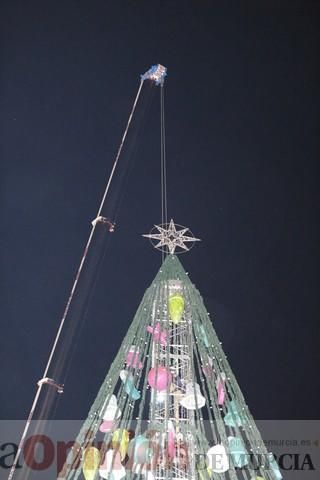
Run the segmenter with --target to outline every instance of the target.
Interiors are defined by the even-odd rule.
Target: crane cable
[[[43,384],[49,382],[43,382],[47,377],[64,325],[78,285],[79,281],[95,231],[97,223],[96,220],[92,224],[92,228],[79,266],[76,275],[70,294],[63,313],[55,339],[41,380],[38,383],[38,387],[33,401],[32,406],[23,431],[14,460],[8,476],[8,480],[12,480],[18,463],[33,416],[38,403]],[[139,86],[129,117],[125,130],[120,143],[106,187],[95,220],[101,219],[101,215],[109,190],[127,135],[138,101],[144,81],[142,77]]]
[[[161,177],[161,222],[163,226],[167,226],[168,221],[167,210],[167,178],[166,155],[166,147],[165,124],[165,119],[164,96],[164,83],[162,83],[160,89],[160,121],[161,125],[160,129],[161,133],[161,140],[160,138],[161,145],[160,149]],[[166,252],[162,251],[162,262],[164,261],[165,253]]]

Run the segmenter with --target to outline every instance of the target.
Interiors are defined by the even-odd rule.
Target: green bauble
[[[175,324],[179,323],[182,317],[184,311],[184,307],[185,303],[184,299],[181,295],[177,294],[169,297],[168,303],[169,305],[169,313],[171,321]]]

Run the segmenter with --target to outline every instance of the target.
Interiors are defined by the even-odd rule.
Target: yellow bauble
[[[129,440],[129,432],[125,429],[118,429],[113,433],[112,440],[112,447],[115,451],[118,447],[120,454],[121,458],[121,462],[125,457],[126,455],[128,450]],[[117,445],[120,444],[120,446]]]
[[[169,313],[171,321],[175,324],[179,323],[182,317],[184,310],[184,303],[185,305],[184,299],[181,295],[177,294],[169,297],[168,303],[169,307]]]
[[[97,471],[99,467],[101,458],[100,457],[100,451],[95,447],[87,447],[84,453],[84,459],[82,467],[83,473],[85,480],[94,480]]]

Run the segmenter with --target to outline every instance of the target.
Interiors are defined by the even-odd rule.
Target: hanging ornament
[[[115,426],[116,420],[120,418],[122,412],[121,411],[118,407],[117,403],[117,399],[115,395],[111,395],[110,399],[104,412],[103,417],[103,421],[99,428],[100,431],[105,433],[106,432],[110,431]]]
[[[121,462],[121,456],[119,451],[114,450],[110,449],[106,453],[103,464],[100,465],[99,472],[100,477],[110,480],[120,480],[126,476],[126,471]]]
[[[221,372],[216,380],[215,385],[216,385],[218,400],[218,405],[223,405],[225,400],[225,394],[226,394],[225,390],[225,386],[226,376],[224,372]]]
[[[264,478],[260,476],[255,476],[257,477],[252,477],[251,480],[266,480]]]
[[[206,331],[203,325],[201,324],[199,328],[200,332],[200,338],[201,340],[205,346],[205,347],[209,348],[209,342]]]
[[[153,451],[150,447],[150,443],[149,439],[144,436],[146,435],[139,435],[132,439],[129,444],[128,451],[128,455],[132,461],[136,464],[150,464],[153,455]]]
[[[194,410],[202,408],[205,404],[206,402],[204,397],[201,393],[200,391],[200,387],[198,383],[197,383],[190,382],[186,384],[186,392],[182,399],[180,400],[180,404],[184,407],[189,410]]]
[[[155,342],[159,342],[163,347],[167,346],[167,335],[168,335],[166,330],[161,330],[161,327],[159,322],[154,326],[156,327],[149,326],[147,327],[147,331],[152,334],[153,338],[153,339]]]
[[[235,467],[241,468],[248,464],[248,454],[246,450],[242,439],[237,437],[229,436],[228,438],[229,448],[229,452],[232,458],[233,463]]]
[[[209,468],[205,457],[201,456],[196,464],[196,469],[198,473],[199,479],[200,480],[206,480],[211,479],[212,475],[212,471],[211,468]]]
[[[278,465],[272,453],[269,453],[268,455],[268,459],[270,467],[272,470],[276,479],[277,480],[281,480],[283,477],[281,473]]]
[[[209,356],[206,363],[202,365],[202,371],[206,377],[208,379],[212,379],[214,376],[213,365],[213,361]]]
[[[112,436],[112,447],[114,450],[118,449],[120,453],[121,459],[121,461],[123,461],[127,453],[129,441],[129,432],[125,429],[116,429]]]
[[[228,411],[224,418],[224,423],[228,426],[234,427],[239,426],[243,426],[246,422],[246,420],[243,415],[240,414],[238,405],[236,401],[233,400],[229,402],[228,407]]]
[[[121,370],[120,373],[120,378],[122,381],[124,385],[125,390],[128,396],[133,400],[138,400],[141,396],[140,392],[135,388],[134,381],[132,374],[125,370]]]
[[[170,419],[168,422],[168,430],[167,451],[169,459],[173,459],[175,455],[175,431],[173,423]]]
[[[182,295],[176,294],[171,296],[170,296],[168,301],[169,307],[169,313],[171,321],[175,324],[179,323],[182,317],[184,310],[184,303],[185,305],[184,299]]]
[[[210,448],[207,453],[208,463],[208,465],[211,470],[216,473],[224,473],[229,470],[229,459],[226,450],[224,446],[220,444],[219,444]]]
[[[139,348],[135,347],[137,346],[132,345],[130,348],[126,358],[126,364],[129,368],[130,366],[133,367],[135,369],[137,368],[142,369],[143,365],[144,364],[140,361],[139,354]]]
[[[162,391],[167,389],[167,387],[171,384],[172,378],[172,376],[169,370],[165,367],[161,366],[156,366],[158,367],[151,368],[148,374],[148,382],[151,387],[152,388],[158,391]]]
[[[194,323],[195,334],[196,334],[198,341],[200,341],[207,349],[210,346],[206,330],[203,325],[198,323]]]
[[[98,470],[101,458],[100,457],[100,451],[95,447],[89,447],[85,449],[84,454],[84,459],[82,467],[83,474],[85,478],[85,480],[94,480],[97,470]]]

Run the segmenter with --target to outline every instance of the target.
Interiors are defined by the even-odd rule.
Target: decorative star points
[[[173,220],[171,219],[169,224],[159,225],[155,225],[153,230],[155,229],[159,232],[157,233],[144,234],[143,236],[152,240],[159,241],[154,243],[153,241],[154,247],[162,251],[167,251],[171,254],[174,254],[176,249],[179,248],[183,251],[188,251],[193,245],[189,246],[191,247],[185,245],[186,242],[192,242],[192,244],[197,241],[200,241],[200,239],[193,237],[193,235],[188,228],[175,224]],[[182,227],[180,230],[176,227]],[[186,232],[190,232],[189,236]]]

